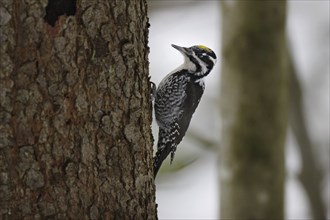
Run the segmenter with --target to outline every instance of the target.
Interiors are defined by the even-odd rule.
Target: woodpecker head
[[[196,45],[188,48],[184,47],[182,47],[172,44],[172,48],[173,47],[178,50],[184,55],[185,59],[185,61],[183,65],[183,68],[188,70],[190,73],[194,74],[198,77],[201,78],[205,76],[211,71],[213,67],[216,63],[216,56],[214,52],[212,50],[205,46],[201,45]]]

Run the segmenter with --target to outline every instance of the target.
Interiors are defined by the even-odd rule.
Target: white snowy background
[[[149,55],[151,80],[158,85],[164,76],[182,63],[183,59],[181,54],[169,45],[174,44],[187,47],[198,44],[206,45],[214,50],[218,57],[218,63],[206,80],[206,90],[199,106],[193,118],[187,134],[183,142],[179,145],[173,165],[168,167],[169,161],[164,161],[164,166],[156,180],[157,190],[158,215],[159,219],[219,219],[219,196],[217,168],[217,152],[214,148],[221,138],[220,134],[219,93],[221,61],[221,33],[221,18],[220,1],[190,1],[186,0],[170,1],[149,0],[150,35],[149,35],[150,57]],[[329,15],[330,5],[328,0],[290,0],[288,4],[287,31],[296,66],[303,89],[307,124],[315,148],[317,159],[326,171],[326,175],[323,187],[323,194],[327,209],[327,215],[330,220],[329,159],[330,155],[329,148],[329,38]],[[285,217],[290,220],[311,219],[311,215],[306,195],[297,178],[301,165],[299,150],[290,131],[288,131],[286,151],[286,160],[287,174],[285,202]],[[207,140],[213,147],[204,147],[199,138]],[[158,129],[154,122],[153,127],[153,133],[156,141]],[[186,162],[193,162],[182,169],[175,169]]]

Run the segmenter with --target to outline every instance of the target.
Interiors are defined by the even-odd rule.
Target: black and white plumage
[[[177,146],[182,140],[189,126],[192,116],[198,105],[204,91],[205,86],[203,78],[209,74],[216,62],[216,54],[210,49],[201,45],[193,46],[189,48],[172,45],[172,46],[183,54],[185,59],[183,64],[166,76],[160,83],[155,94],[155,102],[154,104],[156,120],[159,127],[159,132],[157,150],[154,160],[154,175],[155,178],[162,163],[171,152],[171,163],[172,163]]]

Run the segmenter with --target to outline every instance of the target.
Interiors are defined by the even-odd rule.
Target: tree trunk
[[[222,142],[220,155],[221,201],[220,209],[221,219],[283,219],[284,177],[284,145],[287,125],[288,73],[287,55],[285,49],[285,24],[286,2],[266,1],[225,1],[223,5],[223,37],[221,95],[221,110],[223,122],[222,129]]]
[[[0,112],[0,219],[43,219],[47,218],[64,219],[156,219],[155,192],[152,165],[152,149],[150,87],[148,75],[148,49],[147,45],[148,31],[147,6],[145,0],[92,1],[60,0],[46,0],[24,1],[13,1],[5,0],[0,3],[1,49],[0,89],[1,93]]]

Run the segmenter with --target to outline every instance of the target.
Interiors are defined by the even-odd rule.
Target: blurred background
[[[184,139],[178,147],[174,161],[170,167],[168,158],[164,163],[156,180],[157,190],[158,215],[159,219],[219,219],[219,178],[217,168],[218,162],[217,149],[221,140],[220,129],[221,122],[219,106],[219,99],[221,68],[221,36],[227,33],[221,33],[221,6],[220,1],[198,1],[194,0],[166,1],[148,0],[150,24],[150,31],[149,38],[150,54],[149,58],[151,79],[156,85],[170,72],[183,62],[182,55],[170,45],[174,44],[188,47],[193,45],[202,44],[212,49],[218,55],[218,62],[209,76],[205,79],[206,87],[203,97],[194,115],[187,133]],[[330,5],[328,0],[320,1],[298,1],[288,1],[287,14],[287,34],[294,63],[302,91],[303,108],[308,134],[311,140],[313,153],[317,161],[323,175],[321,190],[328,219],[330,219],[330,199],[329,160],[330,156],[329,141],[329,46],[329,15]],[[302,167],[301,152],[289,126],[285,148],[286,166],[285,205],[285,219],[312,219],[311,209],[309,205],[309,199],[298,177]],[[154,121],[153,132],[156,147],[158,128]]]

